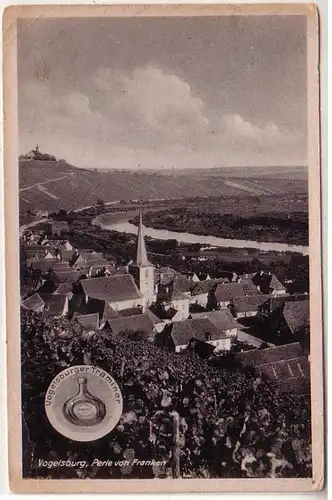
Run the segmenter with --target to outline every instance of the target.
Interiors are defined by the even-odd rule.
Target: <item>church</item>
[[[86,305],[95,300],[104,301],[115,311],[136,308],[142,308],[144,313],[157,298],[155,286],[154,269],[153,264],[149,262],[145,245],[142,212],[142,208],[140,211],[137,239],[136,257],[135,261],[129,264],[127,274],[118,274],[102,277],[85,279],[80,282],[78,294],[84,297],[84,301]]]

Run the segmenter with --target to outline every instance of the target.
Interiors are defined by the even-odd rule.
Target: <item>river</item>
[[[224,238],[206,235],[200,235],[184,232],[178,232],[161,229],[156,229],[144,226],[144,234],[149,237],[162,240],[175,239],[179,242],[192,244],[197,243],[219,247],[247,248],[256,249],[263,251],[290,252],[296,252],[304,255],[308,255],[310,247],[297,245],[289,245],[285,243],[271,242],[261,242],[246,240]],[[98,216],[92,223],[108,230],[113,230],[130,234],[137,234],[137,227],[128,222],[128,215],[122,214],[120,220],[109,221],[109,214]]]

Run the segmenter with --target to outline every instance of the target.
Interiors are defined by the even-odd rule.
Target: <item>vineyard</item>
[[[176,355],[157,347],[151,342],[143,340],[138,332],[127,332],[117,337],[106,331],[86,331],[82,326],[63,319],[52,319],[22,310],[21,316],[22,346],[22,416],[24,477],[37,478],[101,478],[172,478],[174,454],[172,412],[179,413],[179,474],[185,478],[272,477],[311,477],[310,418],[310,401],[291,394],[280,394],[274,385],[243,371],[218,368],[201,359],[194,358],[189,354]],[[54,376],[64,368],[79,364],[90,364],[104,369],[116,379],[122,390],[124,406],[120,421],[110,434],[90,444],[71,441],[56,432],[47,420],[44,409],[45,392]],[[88,461],[89,467],[68,467],[48,468],[42,466],[42,461]],[[98,461],[123,461],[123,467],[98,466]],[[153,465],[142,465],[145,461],[151,461]]]

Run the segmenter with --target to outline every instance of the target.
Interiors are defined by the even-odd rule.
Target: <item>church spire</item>
[[[139,222],[137,240],[137,248],[136,265],[140,267],[149,266],[151,265],[148,260],[146,248],[145,244],[143,227],[142,204],[142,199],[140,199],[140,205]]]

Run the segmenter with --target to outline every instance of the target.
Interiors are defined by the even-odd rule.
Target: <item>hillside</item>
[[[175,172],[122,171],[118,170],[103,172],[76,168],[63,161],[48,161],[19,159],[20,206],[21,212],[31,209],[54,211],[62,208],[69,210],[75,209],[97,203],[97,199],[102,199],[106,202],[121,200],[138,199],[141,195],[144,199],[177,198],[203,196],[259,196],[307,194],[306,169],[283,169],[276,174],[276,169],[263,169],[259,177],[259,168],[254,168],[252,174],[257,175],[252,177],[248,174],[249,169],[243,167],[243,177],[240,168],[213,169],[212,171],[202,170]]]

